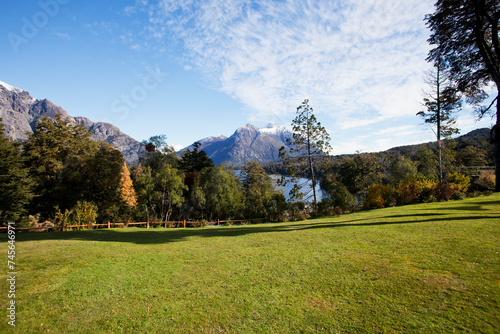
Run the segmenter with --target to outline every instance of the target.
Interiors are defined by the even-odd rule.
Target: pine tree
[[[7,138],[3,132],[3,125],[0,123],[0,223],[4,224],[10,221],[15,221],[26,212],[26,207],[33,197],[33,182],[28,174],[28,170],[24,165],[24,160],[18,147]]]
[[[297,159],[300,161],[307,161],[308,176],[312,183],[313,200],[315,209],[317,205],[316,184],[317,182],[315,174],[314,158],[320,156],[327,154],[331,148],[329,143],[330,139],[329,135],[326,130],[316,118],[313,112],[313,108],[309,106],[309,100],[305,99],[301,106],[297,107],[297,116],[292,122],[293,137],[288,139],[287,142],[290,146],[290,154],[287,153],[285,147],[280,148],[280,156],[288,163],[292,159]]]
[[[438,162],[438,169],[437,173],[439,177],[439,181],[443,183],[445,176],[443,162],[443,143],[442,139],[446,139],[455,134],[459,134],[459,129],[455,127],[456,122],[452,114],[461,109],[461,97],[457,89],[453,85],[451,80],[444,70],[443,62],[439,61],[435,65],[434,69],[428,72],[426,76],[426,82],[431,88],[431,90],[424,99],[424,105],[428,111],[419,111],[417,115],[422,116],[426,124],[433,124],[437,127],[435,133],[437,138]]]
[[[212,160],[207,156],[206,152],[200,149],[201,143],[196,141],[193,145],[193,149],[189,149],[183,152],[180,162],[180,168],[187,173],[198,172],[207,167],[213,167],[214,165]]]

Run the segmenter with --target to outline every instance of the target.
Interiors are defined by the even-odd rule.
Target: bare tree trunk
[[[309,155],[309,165],[313,190],[314,209],[315,210],[316,210],[317,204],[316,185],[316,182],[314,174],[314,170],[312,161],[312,157],[313,156]]]
[[[441,107],[440,84],[440,79],[441,63],[439,60],[436,72],[437,78],[436,82],[437,100],[437,131],[438,165],[438,172],[439,182],[443,183],[443,174],[442,153],[441,130]]]
[[[500,132],[500,104],[498,98],[497,101],[497,120],[495,125],[492,130],[492,140],[494,147],[494,157],[496,169],[495,170],[496,179],[495,192],[500,192]],[[499,96],[500,94],[500,86],[499,88]]]
[[[317,205],[317,197],[316,192],[314,172],[312,160],[311,147],[311,133],[312,129],[310,129],[309,124],[309,120],[310,116],[308,111],[307,116],[307,144],[308,156],[309,166],[312,184],[313,190],[314,210],[315,211],[316,211]]]

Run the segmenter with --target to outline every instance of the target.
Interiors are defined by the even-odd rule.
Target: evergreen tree
[[[425,145],[420,145],[417,150],[415,154],[415,161],[417,168],[418,175],[426,177],[434,178],[438,178],[437,171],[438,171],[437,158],[435,153],[429,146]]]
[[[438,171],[439,181],[443,182],[445,178],[443,162],[443,138],[450,138],[451,135],[459,133],[459,129],[455,127],[456,122],[451,113],[458,111],[461,107],[461,98],[456,88],[452,86],[452,83],[444,70],[443,61],[438,61],[435,65],[434,69],[428,72],[426,78],[427,83],[431,87],[431,91],[424,99],[424,104],[427,110],[418,112],[417,115],[422,116],[427,124],[435,124],[436,128],[435,132],[437,140]]]
[[[202,207],[205,202],[205,198],[202,190],[199,185],[200,172],[206,168],[210,168],[214,166],[213,161],[208,157],[204,151],[200,149],[201,143],[196,141],[193,145],[193,149],[188,149],[183,152],[179,164],[180,169],[186,172],[184,182],[187,187],[187,189],[184,194],[186,201],[183,207],[184,214],[189,217],[193,217],[199,215],[203,216],[202,212]]]
[[[496,123],[492,130],[492,139],[495,149],[496,179],[496,191],[500,191],[500,104],[498,100],[498,93],[500,93],[500,38],[499,34],[500,6],[498,0],[438,0],[435,5],[436,11],[426,17],[427,24],[431,31],[430,44],[436,46],[429,52],[428,61],[438,64],[442,63],[458,90],[468,98],[468,102],[476,105],[480,118],[488,112],[496,100]],[[480,106],[487,96],[485,89],[491,84],[495,84],[497,96],[489,106]]]
[[[381,163],[379,157],[375,154],[357,154],[353,157],[345,157],[340,166],[340,173],[342,183],[346,186],[350,193],[359,197],[359,199],[363,199],[369,186],[376,184],[381,184],[384,177],[383,171],[384,167]]]
[[[123,154],[108,143],[101,142],[97,142],[98,147],[96,151],[89,154],[79,167],[72,173],[67,174],[74,175],[78,178],[82,178],[82,182],[78,182],[71,188],[78,193],[79,200],[87,201],[96,204],[99,209],[99,222],[116,221],[120,219],[121,204],[120,185],[121,172],[124,161]]]
[[[405,156],[401,155],[397,155],[391,162],[389,166],[389,177],[388,175],[389,183],[393,186],[397,185],[400,182],[416,176],[417,174],[417,167],[415,163],[409,158]]]
[[[69,120],[63,118],[60,114],[54,119],[44,117],[38,121],[33,132],[24,145],[24,153],[27,158],[27,162],[30,172],[36,183],[35,193],[38,195],[34,198],[32,210],[35,213],[40,213],[44,219],[53,216],[56,207],[63,209],[68,209],[74,206],[80,197],[80,192],[74,189],[75,183],[82,184],[83,180],[79,172],[79,168],[89,156],[98,150],[98,144],[90,138],[91,133],[80,125],[70,124]]]
[[[286,165],[293,159],[297,159],[300,161],[307,161],[308,178],[312,181],[313,202],[315,207],[317,206],[316,182],[314,158],[320,156],[327,154],[331,148],[329,142],[330,138],[326,130],[316,118],[313,113],[313,109],[309,105],[309,100],[305,99],[301,106],[297,107],[297,116],[292,122],[292,126],[293,134],[292,138],[287,139],[290,149],[289,155],[286,151],[285,147],[280,148],[280,156],[285,160]],[[297,192],[296,188],[293,189]]]
[[[28,169],[24,165],[25,160],[22,155],[18,147],[13,143],[4,135],[3,124],[0,123],[0,224],[5,224],[10,221],[16,221],[26,212],[26,208],[34,195],[32,191],[34,184],[28,173]]]
[[[194,172],[199,172],[203,169],[207,167],[213,167],[214,165],[212,160],[207,156],[206,152],[200,149],[201,143],[196,141],[193,145],[193,149],[188,149],[182,153],[182,156],[179,163],[181,169],[188,174]]]
[[[54,119],[43,117],[37,124],[33,133],[28,139],[24,146],[24,151],[31,174],[36,181],[35,198],[31,209],[33,213],[41,213],[42,218],[53,218],[56,211],[74,208],[78,201],[86,201],[97,205],[99,210],[99,219],[104,221],[117,219],[120,208],[119,204],[120,174],[121,168],[124,161],[122,154],[108,143],[98,142],[91,139],[91,133],[79,125],[73,124],[59,115]]]

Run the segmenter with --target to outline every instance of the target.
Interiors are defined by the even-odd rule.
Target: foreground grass
[[[87,332],[212,333],[312,333],[316,332],[349,333],[397,332],[404,333],[454,332],[495,333],[500,326],[500,194],[475,199],[385,209],[301,222],[197,229],[122,229],[43,233],[25,233],[17,235],[16,333],[52,332],[57,333]],[[7,275],[0,276],[1,302],[0,332],[14,331],[7,323]],[[4,274],[7,270],[7,242],[3,234],[0,249],[4,249]]]

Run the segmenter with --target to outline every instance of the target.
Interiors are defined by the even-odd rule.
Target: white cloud
[[[161,11],[150,9],[150,20],[160,35],[171,31],[182,41],[186,50],[185,65],[203,73],[212,85],[243,103],[254,113],[253,119],[268,119],[293,112],[304,98],[309,98],[315,109],[329,114],[336,119],[340,127],[345,128],[374,123],[384,119],[405,117],[416,113],[421,96],[423,71],[428,67],[425,61],[428,48],[426,40],[428,36],[423,19],[426,14],[433,11],[432,0],[413,2],[391,0],[387,1],[367,0],[335,1],[328,0],[266,1],[225,1],[165,0],[161,2]]]

